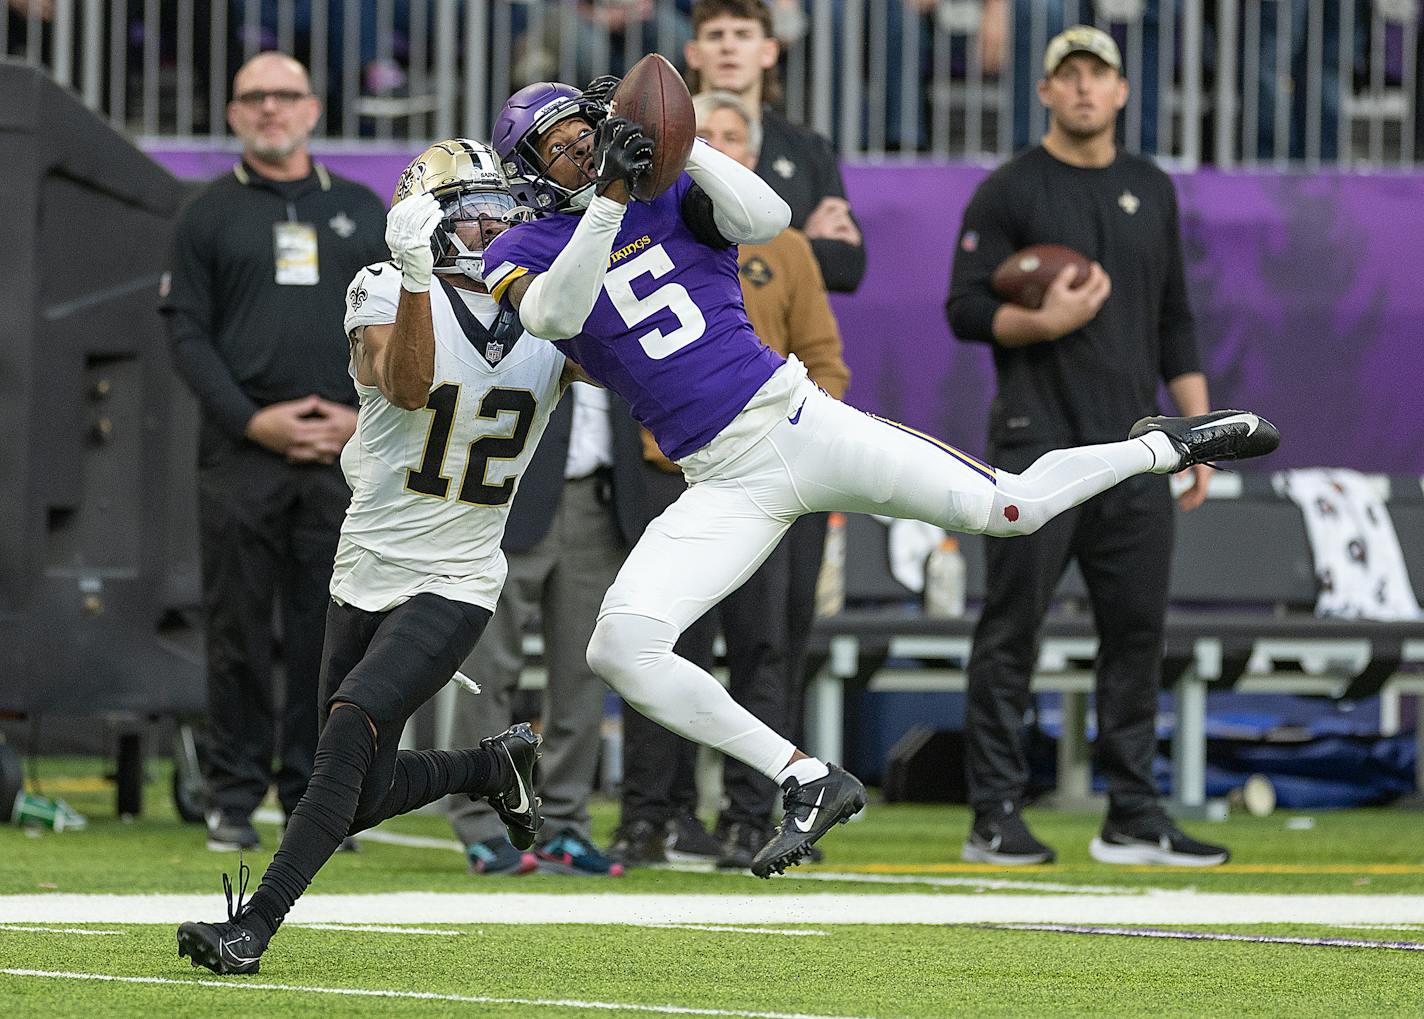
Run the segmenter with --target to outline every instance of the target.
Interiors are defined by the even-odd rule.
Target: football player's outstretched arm
[[[401,291],[394,324],[387,329],[368,325],[362,338],[365,359],[374,374],[377,385],[390,403],[407,411],[425,407],[434,375],[435,345],[429,295],[435,258],[430,238],[442,215],[438,202],[428,193],[400,201],[389,211],[386,238],[393,260],[402,272]]]
[[[596,192],[567,243],[545,272],[515,280],[505,295],[509,303],[519,311],[522,324],[531,334],[550,340],[568,339],[580,333],[600,294],[612,247],[619,231],[630,195],[630,183],[651,167],[652,144],[633,123],[617,118],[607,118],[599,125],[595,138],[597,165]]]
[[[686,165],[687,172],[712,201],[715,224],[725,240],[735,243],[766,243],[790,225],[791,211],[786,202],[754,172],[699,139],[694,144]]]

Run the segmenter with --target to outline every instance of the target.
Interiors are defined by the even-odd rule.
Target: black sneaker
[[[1186,836],[1160,808],[1126,819],[1107,818],[1100,834],[1090,843],[1090,854],[1096,861],[1114,864],[1138,864],[1196,867],[1216,866],[1228,862],[1231,852],[1225,847],[1202,842]]]
[[[768,842],[755,856],[751,864],[751,872],[759,877],[767,878],[799,863],[810,854],[811,846],[836,823],[843,823],[865,806],[867,799],[865,789],[859,780],[835,764],[829,764],[827,776],[802,785],[793,777],[784,784],[783,804],[784,815]]]
[[[233,901],[231,880],[227,874],[222,875],[229,919],[220,923],[185,922],[177,928],[178,957],[189,957],[194,968],[201,965],[220,975],[250,975],[259,973],[260,958],[268,944],[268,937],[243,922],[248,911],[242,901],[251,871],[246,864],[239,862],[239,891],[236,906]]]
[[[608,856],[628,867],[648,866],[667,862],[666,836],[663,828],[648,820],[635,820],[618,827],[608,848]]]
[[[534,793],[533,768],[538,759],[542,737],[534,733],[529,723],[519,723],[499,735],[481,740],[480,746],[501,756],[510,765],[511,781],[503,791],[486,796],[488,802],[506,825],[509,841],[516,850],[527,850],[533,846],[542,823],[540,811],[541,800]]]
[[[749,870],[756,855],[767,843],[769,836],[767,829],[761,826],[743,822],[732,822],[724,828],[719,828],[719,832],[722,836],[722,854],[715,865],[720,869],[731,870]]]
[[[1001,808],[988,811],[977,811],[969,838],[962,848],[961,857],[965,862],[986,863],[1004,866],[1030,865],[1052,863],[1056,857],[1054,850],[1033,837],[1013,801],[1005,801]]]
[[[1181,463],[1169,469],[1154,470],[1154,473],[1172,473],[1190,466],[1215,461],[1241,460],[1270,454],[1279,446],[1280,434],[1273,424],[1253,413],[1231,410],[1224,410],[1191,417],[1175,417],[1157,416],[1141,418],[1130,430],[1129,438],[1138,438],[1156,430],[1165,434],[1182,456]]]
[[[207,817],[207,849],[214,851],[241,851],[254,850],[260,847],[260,838],[250,819],[241,816],[229,815],[214,812]]]
[[[506,836],[499,836],[481,842],[477,842],[466,848],[470,874],[516,876],[532,872],[539,866],[536,858],[532,853],[516,850]]]
[[[723,854],[724,845],[709,833],[698,818],[689,812],[683,812],[667,821],[665,845],[666,858],[670,862],[714,865]]]

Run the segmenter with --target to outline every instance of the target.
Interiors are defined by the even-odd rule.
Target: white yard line
[[[454,929],[440,929],[371,924],[319,923],[298,923],[285,925],[317,930],[355,932],[364,932],[407,935],[448,936],[465,936],[465,931]]]
[[[328,987],[250,982],[246,980],[180,979],[24,969],[0,969],[0,975],[20,977],[105,982],[129,984],[212,988],[222,990],[273,991],[358,997],[425,1000],[484,1005],[515,1005],[529,1007],[552,1007],[661,1014],[730,1017],[737,1019],[852,1019],[852,1017],[823,1016],[811,1014],[706,1008],[568,999],[538,999],[446,994],[395,990]]]
[[[1354,923],[1424,924],[1424,895],[1323,895],[1145,894],[1137,896],[900,894],[809,894],[795,895],[453,893],[405,892],[362,895],[306,895],[292,911],[293,922],[398,925],[445,924],[578,924],[645,925],[673,923],[743,926],[831,926],[849,924],[935,924],[1029,923],[1178,925],[1202,924],[1314,923],[1335,926]],[[219,895],[88,895],[57,893],[0,897],[0,923],[39,924],[178,923],[186,920],[222,918],[223,904]]]
[[[12,924],[0,924],[0,933],[10,931],[63,934],[103,936],[121,936],[128,932],[123,931],[99,930],[88,928],[59,928],[47,926],[31,926]]]
[[[661,929],[680,929],[747,934],[793,936],[827,936],[829,932],[818,930],[769,928],[681,923],[653,923],[644,926]]]

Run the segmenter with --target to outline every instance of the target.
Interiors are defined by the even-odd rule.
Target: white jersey
[[[360,401],[357,430],[340,455],[343,471],[354,493],[340,535],[331,587],[335,600],[369,611],[387,611],[418,593],[428,592],[494,610],[508,569],[500,545],[514,492],[557,401],[566,358],[553,345],[527,334],[493,338],[479,327],[493,327],[500,310],[490,296],[457,289],[453,297],[437,282],[429,292],[435,339],[435,372],[426,407],[408,412],[388,402],[378,388],[355,383]],[[400,292],[401,272],[388,262],[361,269],[348,289],[344,329],[353,338],[367,325],[394,323]],[[357,349],[353,342],[351,374],[356,377]]]

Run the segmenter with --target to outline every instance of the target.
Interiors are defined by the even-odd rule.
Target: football
[[[990,284],[994,292],[1009,302],[1030,309],[1041,307],[1047,289],[1065,268],[1071,266],[1076,270],[1070,286],[1079,287],[1087,281],[1090,265],[1088,259],[1073,249],[1057,244],[1036,244],[1025,248],[1008,257],[996,268],[991,277]]]
[[[653,143],[652,170],[640,180],[632,195],[640,201],[651,201],[670,188],[684,169],[696,135],[696,118],[690,94],[681,76],[667,60],[658,54],[651,54],[639,60],[621,81],[610,102],[610,115],[624,118],[638,124]]]

